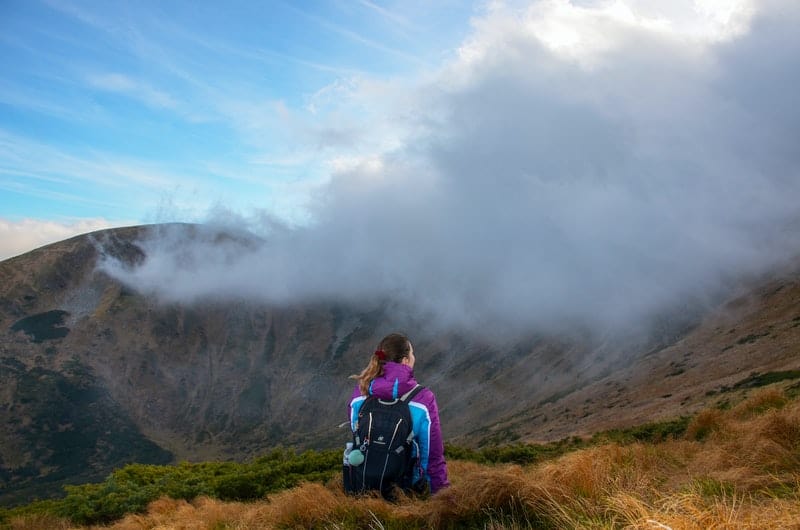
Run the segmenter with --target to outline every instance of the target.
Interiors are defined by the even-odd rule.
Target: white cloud
[[[380,156],[343,156],[335,157],[329,161],[330,171],[335,174],[342,173],[347,173],[357,171],[363,174],[370,174],[382,176],[382,171],[385,170],[384,163]]]
[[[188,251],[178,245],[153,242],[151,258],[139,271],[119,274],[125,280],[169,299],[236,296],[283,302],[318,298],[360,302],[389,300],[439,323],[473,329],[533,329],[578,323],[598,329],[632,329],[666,308],[710,296],[727,281],[771,267],[800,251],[800,153],[795,146],[800,130],[795,91],[800,75],[800,6],[787,0],[761,2],[759,12],[709,18],[686,2],[675,12],[658,12],[653,2],[591,2],[579,8],[562,1],[541,2],[519,9],[496,5],[481,19],[456,60],[408,90],[407,98],[370,115],[380,138],[396,138],[391,147],[337,152],[329,156],[332,178],[315,193],[310,209],[315,223],[295,230],[275,231],[263,249],[238,258],[225,249],[215,256],[214,245],[198,245],[192,271],[179,268]],[[356,91],[360,98],[337,107],[340,126],[366,123],[344,112],[373,97],[368,91]],[[550,26],[578,40],[563,39],[569,54],[546,40]],[[718,28],[735,28],[721,38]]]
[[[506,57],[520,39],[527,42],[534,40],[561,58],[575,62],[584,68],[596,67],[605,60],[611,60],[618,47],[629,48],[635,40],[659,38],[692,47],[695,53],[704,53],[706,45],[731,39],[746,33],[755,11],[753,0],[678,0],[668,3],[655,0],[597,0],[586,5],[568,0],[542,0],[526,4],[522,7],[511,7],[503,2],[493,3],[486,17],[475,20],[476,32],[458,49],[463,63],[485,63],[487,58],[498,55]]]
[[[81,219],[62,222],[33,219],[26,219],[15,221],[0,218],[0,261],[9,258],[48,244],[60,241],[78,235],[102,229],[125,225],[130,223],[113,223],[104,219]]]

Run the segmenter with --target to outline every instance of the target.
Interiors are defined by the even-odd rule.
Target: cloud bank
[[[622,330],[689,298],[699,299],[739,275],[757,273],[796,255],[800,247],[800,107],[796,87],[800,85],[800,5],[789,1],[737,2],[715,11],[709,2],[675,3],[671,13],[662,13],[650,2],[570,2],[551,0],[523,6],[494,5],[473,22],[474,30],[454,59],[416,83],[386,118],[405,132],[400,146],[335,166],[329,181],[315,190],[309,204],[309,225],[290,227],[262,219],[245,223],[265,236],[263,245],[247,248],[212,241],[176,242],[167,238],[148,242],[149,259],[133,271],[106,263],[106,269],[124,281],[166,299],[189,302],[215,298],[244,298],[281,304],[322,299],[356,303],[387,301],[440,324],[477,329],[499,326],[531,331],[568,322]]]

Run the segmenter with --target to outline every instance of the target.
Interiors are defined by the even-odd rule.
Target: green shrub
[[[594,445],[612,442],[625,444],[626,443],[641,442],[658,443],[663,441],[682,437],[686,431],[691,418],[687,416],[673,420],[649,423],[625,429],[614,429],[597,433],[588,441],[575,437],[563,439],[559,441],[547,443],[520,443],[483,447],[476,450],[445,443],[445,455],[448,459],[465,460],[482,464],[509,463],[524,465],[558,457],[566,453]]]
[[[744,379],[734,384],[733,389],[748,388],[755,388],[786,380],[800,379],[800,370],[792,370],[788,371],[782,371],[762,373],[754,372]]]
[[[163,496],[188,500],[202,495],[227,500],[255,500],[267,494],[295,486],[301,481],[325,482],[340,470],[341,455],[340,451],[307,451],[301,454],[279,449],[257,458],[251,463],[217,462],[193,463],[184,462],[169,466],[132,464],[113,472],[104,482],[65,487],[66,496],[62,499],[33,503],[25,507],[0,511],[0,524],[15,516],[41,513],[66,518],[77,524],[85,525],[110,523],[129,513],[142,513],[149,503]]]
[[[613,429],[595,434],[592,438],[592,443],[602,443],[609,442],[624,443],[641,442],[658,443],[668,440],[682,437],[685,433],[692,417],[685,416],[677,419],[658,422],[649,423],[625,429]]]
[[[533,443],[518,443],[506,445],[485,447],[477,450],[446,444],[445,449],[445,456],[449,459],[465,460],[483,464],[492,463],[511,463],[523,465],[530,464],[557,457],[586,446],[586,442],[579,438],[574,437],[559,441],[541,444]]]

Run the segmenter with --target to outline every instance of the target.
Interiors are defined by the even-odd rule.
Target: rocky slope
[[[245,459],[275,445],[303,447],[337,447],[347,435],[336,426],[345,419],[345,403],[352,387],[346,376],[359,371],[379,338],[397,325],[386,312],[326,303],[281,307],[235,301],[200,302],[189,305],[166,304],[125,287],[96,268],[101,256],[113,256],[133,268],[147,257],[139,241],[164,227],[150,226],[104,231],[58,243],[0,263],[0,503],[10,504],[57,492],[62,484],[97,479],[123,463],[215,459]],[[528,439],[550,439],[685,414],[722,398],[724,392],[747,390],[735,384],[753,373],[798,369],[797,355],[800,342],[800,275],[797,267],[757,281],[710,312],[685,311],[666,317],[657,332],[614,339],[578,333],[553,337],[533,333],[523,338],[491,341],[468,336],[418,333],[406,322],[416,347],[418,379],[437,392],[446,439],[472,444]],[[187,239],[210,236],[201,226],[170,227],[184,232]],[[244,248],[258,242],[240,236],[233,239]],[[229,242],[232,235],[210,234]]]

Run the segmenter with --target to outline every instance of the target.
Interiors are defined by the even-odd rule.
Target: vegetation
[[[331,478],[332,472],[341,461],[340,451],[306,452],[300,454],[278,449],[249,463],[220,462],[206,463],[182,463],[174,466],[132,464],[113,472],[104,482],[65,487],[67,494],[63,499],[36,502],[26,507],[7,511],[6,517],[22,514],[45,513],[66,518],[77,524],[109,523],[127,514],[143,512],[149,503],[161,497],[189,500],[204,496],[225,500],[245,501],[262,498],[267,494],[293,487],[301,481],[324,481]]]
[[[638,442],[657,443],[684,436],[690,423],[691,418],[687,416],[672,420],[648,423],[626,429],[614,429],[596,434],[592,438],[595,444],[602,442],[612,442],[623,444]]]
[[[794,528],[800,517],[800,401],[794,401],[778,390],[764,389],[728,410],[713,408],[689,418],[599,434],[588,440],[574,438],[549,445],[515,445],[475,450],[447,446],[452,487],[428,499],[404,498],[392,505],[379,498],[354,499],[343,495],[337,470],[341,456],[338,451],[296,454],[278,450],[248,464],[223,463],[185,464],[174,466],[129,466],[113,473],[104,483],[70,488],[66,499],[39,503],[3,513],[6,526],[17,530],[105,522],[116,530],[164,528],[246,529],[267,528],[374,528],[397,529],[434,528],[554,529],[563,528],[603,529],[642,528],[700,529],[711,528]]]
[[[755,372],[746,378],[734,384],[732,389],[749,388],[753,388],[765,386],[786,380],[800,379],[800,370],[792,370],[790,371],[784,371],[761,373]]]
[[[455,459],[475,462],[482,464],[494,464],[509,463],[523,465],[535,463],[550,459],[587,446],[587,442],[578,437],[545,444],[517,443],[508,445],[485,447],[477,450],[446,444],[445,451],[447,460]]]
[[[789,380],[800,379],[800,370],[788,370],[762,373],[758,372],[753,372],[747,377],[730,386],[725,385],[716,390],[711,390],[705,393],[708,397],[720,393],[725,393],[762,387]],[[786,387],[787,397],[794,399],[800,395],[800,383],[796,383]],[[730,406],[729,400],[724,399],[718,402],[718,407],[723,409]]]
[[[138,428],[96,379],[90,368],[74,358],[65,362],[61,371],[35,366],[29,368],[11,357],[0,357],[0,367],[6,379],[16,382],[15,406],[19,417],[4,424],[7,435],[20,440],[31,456],[28,461],[18,462],[12,468],[9,462],[0,462],[0,498],[7,504],[27,502],[34,498],[50,497],[62,491],[62,485],[70,480],[84,482],[102,480],[115,466],[115,462],[136,461],[162,464],[172,461],[172,455],[142,435]]]

